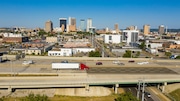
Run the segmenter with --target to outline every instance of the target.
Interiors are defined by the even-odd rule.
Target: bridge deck
[[[111,73],[116,74],[179,74],[167,68],[163,67],[155,68],[157,67],[145,67],[147,68],[140,67],[136,68],[138,67],[127,67],[129,68],[125,67],[113,67],[109,68],[105,67],[102,67],[98,68],[91,68],[86,72],[91,74],[92,73],[102,74],[100,73],[108,73],[113,74]]]

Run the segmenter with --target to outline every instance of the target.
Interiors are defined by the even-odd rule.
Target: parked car
[[[136,61],[132,60],[127,61],[130,63],[134,63]]]
[[[63,60],[63,61],[60,62],[62,63],[68,63],[68,61],[67,60]]]
[[[102,62],[96,62],[96,65],[103,65]]]

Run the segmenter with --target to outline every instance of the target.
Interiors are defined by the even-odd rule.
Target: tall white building
[[[135,43],[138,43],[139,41],[138,37],[139,33],[139,31],[135,30],[123,30],[123,37],[122,35],[123,42],[126,42],[126,44],[131,46]]]
[[[80,22],[80,31],[84,32],[85,30],[86,32],[85,28],[86,30],[85,26],[86,28],[85,24],[85,20],[83,19],[81,19]]]
[[[71,25],[71,17],[69,17],[68,24]]]
[[[86,31],[89,32],[89,29],[92,28],[92,20],[93,19],[89,18],[87,20],[87,27]]]

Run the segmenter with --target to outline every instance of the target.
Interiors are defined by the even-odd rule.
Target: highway
[[[8,74],[12,74],[9,77],[3,76],[0,79],[0,88],[36,88],[43,88],[66,87],[87,87],[87,85],[92,86],[96,85],[100,86],[109,85],[114,85],[119,84],[120,86],[126,84],[137,84],[139,80],[143,80],[145,82],[149,84],[153,83],[157,83],[164,84],[164,82],[170,83],[173,82],[180,82],[180,67],[179,69],[180,64],[178,61],[156,60],[148,60],[135,59],[135,63],[128,63],[128,59],[120,59],[118,60],[125,64],[125,65],[121,66],[116,64],[111,63],[116,58],[110,59],[106,58],[101,60],[100,58],[95,58],[88,60],[89,58],[83,60],[79,60],[83,58],[79,58],[76,60],[72,58],[68,60],[68,58],[65,58],[70,62],[82,62],[86,64],[86,65],[90,67],[90,69],[86,71],[74,70],[52,70],[51,67],[51,63],[54,62],[59,62],[62,60],[66,60],[64,59],[57,59],[55,58],[51,59],[52,57],[50,59],[44,58],[46,59],[32,57],[29,59],[25,59],[28,60],[33,59],[34,62],[35,60],[35,64],[27,65],[22,65],[23,60],[9,61],[5,63],[1,63],[0,66],[0,73],[1,75]],[[138,65],[137,63],[141,61],[149,61],[149,64],[145,65]],[[126,91],[132,91],[134,95],[136,91],[136,88],[132,87],[126,89]],[[102,61],[103,65],[96,65],[94,64],[98,61]],[[36,74],[36,76],[22,76],[23,75],[33,75]],[[149,98],[145,98],[149,101],[153,101]],[[17,76],[17,75],[21,75],[21,76]],[[42,76],[42,75],[46,75],[46,76]],[[153,100],[155,101],[159,101],[157,100]]]
[[[124,88],[126,92],[130,92],[135,96],[137,96],[137,87],[133,87],[129,86],[130,87],[124,87]],[[147,95],[144,95],[144,101],[159,101],[157,100],[153,100],[152,97],[148,97]],[[142,92],[140,92],[139,97],[140,101],[142,98]]]
[[[85,64],[91,68],[86,72],[87,71],[81,71],[77,70],[77,71],[72,70],[64,71],[59,70],[61,71],[52,70],[51,67],[51,63],[54,62],[58,62],[62,61],[59,59],[53,58],[55,59],[51,59],[43,58],[45,59],[31,57],[35,63],[36,64],[28,65],[22,65],[23,60],[9,61],[6,63],[1,63],[0,66],[0,74],[14,74],[12,75],[21,74],[51,74],[60,75],[58,76],[66,75],[65,79],[67,76],[70,79],[60,80],[63,81],[67,84],[71,81],[71,84],[79,84],[76,79],[76,77],[83,78],[79,80],[81,85],[88,84],[96,85],[105,83],[106,84],[114,84],[137,83],[139,79],[145,79],[147,83],[148,82],[158,82],[162,83],[167,81],[169,82],[180,81],[179,77],[180,71],[179,67],[178,67],[180,63],[179,62],[175,62],[169,61],[171,62],[164,61],[166,62],[161,62],[162,60],[159,62],[155,61],[156,62],[149,60],[149,65],[139,65],[136,63],[143,60],[137,58],[135,63],[129,63],[128,64],[127,59],[122,60],[121,58],[120,61],[125,64],[125,66],[120,66],[116,64],[113,64],[111,58],[108,61],[109,58],[102,59],[103,65],[99,66],[95,65],[95,62],[100,59],[93,58],[93,62],[92,60],[84,60]],[[18,77],[14,76],[16,77],[10,77],[11,81],[15,82],[20,80],[20,82],[27,82],[25,81],[21,81],[22,77]],[[56,81],[51,81],[52,83],[55,82],[61,84],[61,82],[58,82],[54,79],[64,79],[62,77],[53,77],[49,78]],[[46,82],[43,82],[42,78],[45,79],[42,77],[31,77],[34,78],[38,78],[37,82],[42,80],[42,84],[46,84]],[[81,60],[73,60],[73,58],[72,58],[68,61],[71,62],[78,62]],[[44,78],[47,78],[45,81],[49,81],[47,77]],[[1,77],[1,79],[7,77]],[[6,82],[8,84],[6,80],[2,82]],[[15,78],[17,80],[12,80]],[[70,77],[74,76],[75,78]],[[77,58],[80,59],[82,58]]]

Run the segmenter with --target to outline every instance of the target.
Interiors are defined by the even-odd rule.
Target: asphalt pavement
[[[107,73],[114,74],[177,74],[177,73],[167,68],[163,67],[155,68],[157,67],[145,67],[147,68],[140,67],[136,68],[138,67],[127,67],[129,68],[125,67],[110,67],[112,68],[105,67],[101,67],[97,68],[93,67],[95,68],[91,68],[86,72],[89,73],[94,73],[98,74],[96,73],[100,74],[105,73],[109,74]]]

